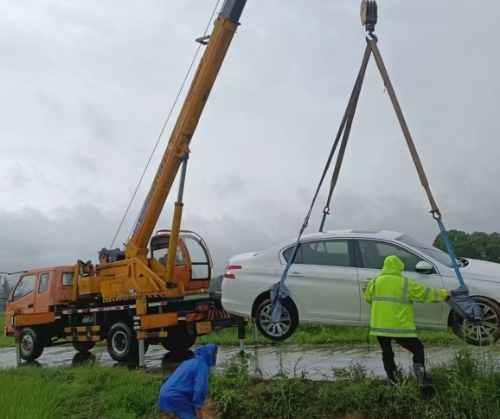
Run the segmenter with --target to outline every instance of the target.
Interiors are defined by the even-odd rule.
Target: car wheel
[[[44,348],[43,344],[40,341],[35,330],[29,327],[27,327],[22,329],[20,337],[20,354],[22,359],[26,361],[33,361],[37,359],[42,355]]]
[[[196,342],[197,336],[189,334],[185,327],[174,326],[168,329],[168,336],[160,341],[162,346],[168,351],[174,353],[182,353],[194,346]]]
[[[486,346],[491,345],[497,341],[500,337],[500,305],[492,300],[482,297],[473,297],[474,301],[483,309],[483,323],[476,325],[465,320],[459,315],[452,310],[451,327],[455,335],[464,340],[470,345],[479,346]]]
[[[286,300],[282,301],[282,309],[280,321],[276,324],[272,322],[271,313],[271,307],[272,303],[270,299],[265,299],[258,307],[255,314],[257,329],[267,338],[274,341],[284,341],[293,335],[299,324],[297,311],[291,300]]]
[[[80,342],[73,342],[72,344],[74,348],[77,352],[87,352],[94,348],[95,344],[95,342],[93,341],[84,341]]]

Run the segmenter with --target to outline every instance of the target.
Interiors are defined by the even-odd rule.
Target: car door
[[[416,281],[426,286],[437,288],[443,288],[443,280],[439,274],[422,274],[415,271],[416,264],[424,259],[412,251],[390,242],[367,239],[357,239],[355,245],[358,268],[358,274],[361,287],[365,286],[369,280],[378,276],[383,266],[386,257],[390,255],[398,256],[406,266],[403,275]],[[443,303],[433,304],[425,304],[415,303],[414,308],[416,326],[439,326],[443,307]],[[363,301],[361,308],[361,321],[368,323],[370,322],[371,305]]]
[[[330,239],[329,240],[307,241],[301,243],[294,261],[289,271],[286,283],[296,300],[311,319],[324,322],[349,321],[358,322],[360,314],[360,290],[351,239]],[[293,250],[293,246],[282,252],[285,260],[290,257]]]
[[[49,310],[51,295],[51,288],[50,283],[51,279],[51,275],[48,271],[43,273],[38,273],[39,277],[36,295],[35,300],[35,313],[47,313]]]

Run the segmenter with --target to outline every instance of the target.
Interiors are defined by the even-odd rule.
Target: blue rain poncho
[[[212,344],[208,344],[193,351],[196,357],[182,362],[179,366],[161,387],[158,402],[158,410],[166,412],[191,411],[201,408],[204,404],[208,391],[208,386],[209,368],[216,364],[216,360],[214,354],[216,350],[216,345]]]

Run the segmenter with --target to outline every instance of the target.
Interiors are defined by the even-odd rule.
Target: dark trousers
[[[401,346],[413,354],[413,363],[425,365],[425,360],[424,347],[421,341],[417,337],[401,338],[397,338],[377,336],[378,341],[382,350],[382,358],[385,371],[390,379],[395,379],[395,373],[397,369],[395,361],[395,355],[392,346],[392,340],[394,340]]]

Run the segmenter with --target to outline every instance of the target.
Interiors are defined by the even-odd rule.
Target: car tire
[[[500,304],[490,299],[483,297],[473,297],[474,301],[482,307],[484,311],[484,316],[483,323],[477,326],[465,320],[453,310],[450,312],[451,320],[451,328],[454,334],[467,343],[474,346],[488,346],[494,344],[500,337]]]
[[[168,351],[174,353],[182,353],[186,351],[195,345],[197,337],[196,335],[189,334],[185,327],[174,326],[168,329],[168,336],[160,340],[161,345]]]
[[[44,348],[43,344],[40,340],[36,332],[33,328],[27,327],[22,329],[20,336],[20,354],[22,359],[29,362],[38,359],[42,355]]]
[[[113,325],[108,332],[107,343],[107,349],[110,356],[113,360],[120,363],[125,362],[129,362],[137,359],[138,355],[138,341],[136,336],[132,331],[130,327],[124,323],[120,322]],[[150,344],[145,339],[144,344],[144,353],[146,353]]]
[[[88,352],[92,349],[93,349],[96,343],[93,341],[83,341],[81,342],[73,342],[72,344],[74,348],[77,352],[83,353]]]
[[[257,328],[264,337],[273,341],[284,341],[294,334],[299,324],[297,309],[290,299],[286,299],[282,301],[282,317],[280,322],[274,325],[271,320],[271,300],[269,298],[260,303],[256,310],[255,316]]]

